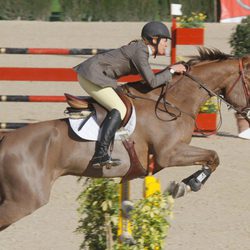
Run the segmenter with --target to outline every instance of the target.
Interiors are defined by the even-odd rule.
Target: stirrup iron
[[[98,169],[105,167],[108,169],[111,169],[109,168],[121,165],[121,161],[118,159],[112,159],[110,158],[109,160],[105,161],[92,164],[92,167]]]

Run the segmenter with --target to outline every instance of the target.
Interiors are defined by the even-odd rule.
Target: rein
[[[184,113],[194,119],[196,118],[191,114],[182,111],[177,107],[168,102],[165,97],[166,95],[167,89],[167,85],[165,85],[161,87],[161,92],[157,100],[156,100],[149,98],[134,95],[129,91],[129,87],[124,85],[123,89],[125,88],[127,93],[125,93],[127,96],[133,99],[144,99],[142,100],[152,101],[156,103],[155,108],[155,114],[157,118],[163,121],[169,122],[175,120],[182,115],[180,113]],[[250,120],[250,112],[249,103],[250,91],[248,87],[246,77],[244,71],[242,59],[240,57],[239,62],[239,75],[234,83],[230,89],[229,88],[228,94],[230,94],[235,86],[236,86],[238,82],[242,81],[247,104],[244,108],[240,109],[235,107],[224,99],[224,98],[208,88],[201,80],[196,77],[193,76],[186,72],[183,72],[183,75],[189,78],[193,81],[197,83],[200,87],[206,91],[210,97],[215,96],[222,102],[226,104],[228,108],[234,109],[237,113]],[[169,114],[169,115],[174,118],[166,120],[161,118],[160,118],[158,114],[158,110]],[[178,111],[178,114],[169,111],[169,107],[170,107]],[[159,103],[162,103],[164,108],[159,108]]]
[[[233,89],[239,81],[241,78],[243,85],[243,89],[245,93],[246,101],[248,107],[249,105],[249,101],[250,93],[247,83],[243,67],[243,64],[242,59],[239,59],[239,75],[238,77],[232,86],[229,90],[227,94],[229,95]]]
[[[242,109],[237,108],[235,107],[224,99],[221,95],[219,95],[213,91],[208,88],[201,80],[185,72],[183,74],[195,82],[203,89],[208,93],[210,97],[213,96],[215,96],[220,100],[226,104],[228,108],[234,109],[237,113],[242,115],[243,116],[248,119],[250,119],[250,109],[248,108],[249,104],[250,91],[249,90],[246,79],[243,67],[242,59],[239,59],[239,66],[240,70],[239,72],[239,76],[234,83],[230,89],[228,93],[229,94],[240,80],[241,78],[243,85],[243,87],[246,99],[247,105]]]
[[[167,101],[165,97],[166,95],[167,89],[167,85],[163,86],[162,85],[161,92],[155,106],[155,114],[156,116],[159,120],[169,122],[175,120],[179,117],[180,117],[182,112],[179,108],[172,104]],[[171,117],[174,117],[171,119],[164,119],[160,118],[157,112],[157,110],[168,113]],[[169,111],[168,108],[169,107],[171,107],[179,112],[176,116],[176,114]],[[163,104],[164,109],[159,108],[159,103],[160,105],[161,99]]]
[[[206,90],[210,97],[215,96],[225,103],[227,106],[237,111],[239,110],[237,109],[232,105],[226,101],[223,97],[217,94],[213,91],[206,87],[206,85],[197,78],[185,72],[183,74],[195,82],[198,83],[198,84],[202,89]]]
[[[182,115],[180,114],[182,113],[186,113],[182,111],[177,107],[168,102],[167,101],[165,98],[167,87],[166,85],[165,85],[161,87],[161,92],[157,100],[149,98],[138,96],[131,93],[128,86],[124,86],[123,89],[126,89],[126,93],[125,94],[129,97],[133,99],[138,99],[150,101],[155,102],[155,114],[158,119],[162,121],[169,122],[175,120]],[[169,114],[169,115],[174,118],[171,119],[162,119],[158,114],[158,110]],[[168,110],[169,106],[170,107],[178,111],[178,114],[173,113]],[[159,104],[161,103],[161,100],[164,108],[159,108]],[[194,119],[195,119],[192,115],[188,114],[189,115]]]

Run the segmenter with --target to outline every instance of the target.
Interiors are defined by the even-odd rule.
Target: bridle
[[[122,86],[122,92],[127,96],[132,99],[139,99],[154,102],[155,104],[155,114],[158,119],[162,121],[169,122],[175,120],[179,117],[180,117],[182,113],[186,113],[182,111],[178,108],[178,107],[168,102],[165,97],[166,95],[167,90],[167,86],[166,84],[161,86],[161,92],[157,99],[154,99],[146,97],[138,96],[131,93],[128,86],[126,85]],[[168,114],[172,117],[169,119],[164,119],[159,116],[158,111],[160,111]],[[173,113],[170,111],[169,110],[170,107],[178,111],[178,114]],[[164,106],[162,108],[158,106],[161,104]],[[193,115],[188,114],[188,115],[192,116]],[[195,117],[192,118],[195,119]],[[139,82],[134,82],[137,83]]]
[[[245,118],[249,120],[250,120],[250,109],[249,105],[250,91],[247,82],[245,74],[243,65],[242,58],[240,58],[239,61],[239,75],[236,80],[231,87],[227,93],[228,96],[233,90],[236,85],[240,82],[242,82],[243,86],[243,88],[246,100],[246,105],[245,107],[240,109],[240,108],[235,107],[231,104],[227,102],[224,98],[208,88],[201,80],[193,76],[186,72],[182,73],[186,76],[195,82],[203,89],[208,93],[210,97],[215,96],[220,100],[226,104],[228,108],[234,109],[237,113],[241,115]]]
[[[236,85],[240,82],[242,82],[246,100],[247,105],[243,108],[238,108],[227,102],[224,97],[216,93],[208,88],[205,83],[204,83],[199,79],[198,78],[193,76],[186,72],[183,73],[183,75],[189,78],[193,81],[198,84],[200,88],[204,89],[208,94],[210,97],[215,96],[222,102],[224,102],[227,106],[229,108],[233,109],[239,114],[243,117],[250,121],[250,109],[249,105],[250,91],[247,82],[244,70],[242,59],[240,57],[239,62],[239,75],[229,90],[227,94],[229,95],[233,90]],[[163,121],[171,121],[175,120],[179,117],[180,117],[182,112],[190,116],[195,120],[195,116],[192,115],[181,110],[176,106],[168,102],[165,97],[166,95],[167,89],[166,85],[163,85],[158,99],[156,100],[139,96],[134,95],[130,92],[128,87],[127,86],[123,89],[126,89],[126,95],[131,98],[134,99],[142,99],[155,102],[156,103],[155,108],[155,113],[158,118],[159,119]],[[160,118],[157,112],[157,110],[165,112],[169,114],[172,118],[167,120]],[[178,114],[173,113],[169,111],[169,107],[170,107],[178,111]],[[159,103],[163,103],[163,108],[159,108]],[[185,65],[185,63],[183,63],[186,67],[188,72],[189,70],[189,65]]]
[[[250,91],[248,87],[246,78],[243,66],[243,63],[241,57],[239,60],[239,75],[235,82],[234,83],[229,90],[227,94],[229,95],[239,81],[241,80],[243,85],[243,89],[245,94],[247,106],[246,107],[250,106],[249,105],[249,103]]]

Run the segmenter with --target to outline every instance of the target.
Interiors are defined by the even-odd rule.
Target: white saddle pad
[[[98,140],[98,139],[100,128],[96,121],[96,115],[92,115],[86,122],[80,130],[79,129],[81,125],[84,121],[87,118],[79,119],[75,119],[69,118],[69,122],[72,129],[77,135],[83,139],[94,141]],[[117,140],[121,140],[121,135],[126,135],[130,136],[133,132],[135,128],[136,122],[136,115],[134,107],[133,107],[131,116],[128,122],[124,127],[117,131],[115,138]]]

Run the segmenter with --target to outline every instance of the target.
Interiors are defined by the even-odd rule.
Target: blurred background
[[[171,21],[171,4],[182,4],[182,11],[184,15],[189,15],[193,12],[202,12],[207,15],[207,22],[216,22],[220,21],[221,15],[225,10],[230,2],[237,2],[235,1],[227,0],[209,0],[205,1],[199,0],[152,0],[148,1],[142,0],[125,0],[121,1],[113,0],[36,0],[24,0],[20,1],[16,0],[0,0],[0,20],[32,20],[55,21],[134,21],[145,21],[152,20]],[[244,6],[244,1],[236,1],[238,2],[243,2]]]

